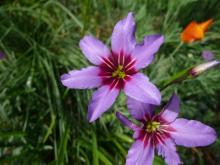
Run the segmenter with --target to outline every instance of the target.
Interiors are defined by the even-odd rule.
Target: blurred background
[[[204,62],[201,54],[203,50],[209,50],[213,52],[216,59],[220,59],[220,0],[141,0],[114,0],[110,1],[96,0],[0,0],[0,50],[6,56],[0,60],[0,164],[6,165],[13,164],[36,165],[41,164],[60,165],[64,164],[89,165],[123,165],[129,148],[132,142],[132,132],[121,125],[115,116],[115,111],[121,111],[130,118],[126,108],[125,97],[122,93],[112,108],[93,124],[89,124],[86,118],[88,103],[93,90],[68,90],[60,84],[60,75],[70,70],[77,69],[88,66],[89,62],[83,56],[78,44],[81,38],[87,34],[93,35],[109,45],[113,26],[130,11],[134,13],[137,25],[136,36],[139,42],[147,34],[161,33],[165,36],[166,40],[158,53],[153,63],[143,71],[159,87],[174,75],[190,67]],[[198,120],[216,129],[218,136],[220,132],[220,68],[217,67],[193,79],[187,80],[181,83],[172,85],[162,90],[163,104],[167,102],[172,93],[176,92],[181,99],[181,109],[180,116],[185,118]],[[184,164],[189,165],[218,165],[220,160],[220,142],[219,137],[216,142],[208,147],[196,148],[188,148],[178,147],[178,152]],[[200,22],[213,17],[214,22],[202,41],[189,44],[181,44],[179,36],[184,27],[193,20]],[[165,164],[161,157],[155,157],[153,165],[161,165]]]

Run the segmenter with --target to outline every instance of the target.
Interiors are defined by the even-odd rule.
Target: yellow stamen
[[[123,70],[123,66],[119,65],[117,69],[118,70],[116,70],[112,73],[112,77],[115,77],[113,78],[117,77],[123,79],[124,79],[126,75],[124,71]]]
[[[146,131],[151,133],[159,129],[160,127],[160,123],[155,121],[149,121],[148,123],[147,121],[146,130]]]

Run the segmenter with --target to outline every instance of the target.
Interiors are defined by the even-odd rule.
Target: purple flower
[[[133,137],[135,141],[129,150],[126,160],[126,165],[151,165],[153,161],[154,155],[156,150],[158,154],[165,158],[165,162],[170,165],[177,165],[181,163],[180,159],[176,151],[175,144],[180,145],[187,147],[205,146],[210,144],[214,142],[216,138],[216,132],[210,127],[201,123],[201,122],[193,120],[188,120],[181,118],[177,118],[179,110],[179,101],[178,97],[174,94],[171,98],[169,102],[158,115],[154,115],[154,106],[152,105],[139,102],[131,98],[127,98],[129,113],[133,116],[132,117],[141,122],[140,127],[128,120],[128,119],[118,112],[116,113],[117,117],[123,124],[127,126],[134,131]]]
[[[210,51],[206,51],[208,50],[202,52],[202,56],[204,60],[209,61],[214,59],[214,56],[212,52]]]
[[[0,51],[0,60],[1,60],[5,58],[5,54],[4,53]]]
[[[124,90],[125,94],[130,97],[145,103],[156,104],[156,105],[160,104],[161,96],[159,90],[149,80],[144,74],[137,72],[141,69],[146,67],[152,62],[154,55],[158,50],[160,46],[164,41],[164,37],[160,35],[154,35],[146,36],[142,43],[137,44],[134,34],[135,30],[135,22],[131,12],[127,16],[127,17],[117,23],[112,33],[111,44],[112,50],[110,51],[102,42],[91,36],[85,36],[80,42],[80,47],[83,53],[88,60],[95,65],[79,70],[75,70],[61,76],[61,80],[63,85],[69,88],[83,89],[88,88],[93,88],[100,87],[93,95],[88,108],[88,119],[91,123],[98,118],[103,113],[109,109],[116,99],[121,89]]]

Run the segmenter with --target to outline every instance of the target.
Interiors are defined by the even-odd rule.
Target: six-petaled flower
[[[127,126],[134,131],[133,137],[135,141],[129,150],[126,160],[126,165],[151,165],[153,161],[154,155],[156,149],[158,154],[165,158],[165,162],[170,165],[177,165],[181,163],[180,159],[176,151],[175,144],[180,145],[187,147],[205,146],[210,144],[214,142],[216,138],[216,132],[210,127],[201,123],[201,122],[193,120],[188,120],[181,118],[177,118],[179,110],[179,98],[174,94],[171,98],[169,102],[158,115],[154,114],[154,110],[155,106],[139,102],[131,98],[128,98],[128,108],[131,115],[137,120],[141,122],[140,127],[133,123],[120,113],[118,112],[116,113],[117,117],[123,124]]]
[[[127,96],[138,100],[145,103],[155,104],[156,105],[160,104],[161,98],[159,90],[149,81],[148,77],[143,74],[138,72],[141,69],[146,67],[152,62],[154,55],[158,50],[164,41],[164,37],[160,35],[150,35],[145,37],[142,43],[137,43],[135,37],[135,22],[131,12],[127,16],[127,17],[117,23],[113,31],[111,41],[111,51],[100,41],[91,36],[85,36],[80,42],[80,47],[83,53],[88,60],[95,65],[79,70],[74,70],[61,76],[61,80],[63,85],[69,88],[83,89],[88,88],[94,88],[99,87],[98,91],[95,91],[89,104],[88,111],[88,120],[91,122],[95,120],[103,113],[110,108],[116,99],[120,91],[123,90]]]

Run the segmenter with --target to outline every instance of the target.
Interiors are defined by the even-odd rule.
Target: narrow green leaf
[[[98,152],[97,141],[95,133],[93,131],[92,136],[92,148],[93,160],[93,164],[95,165],[99,165],[99,159],[98,154],[99,156]]]

